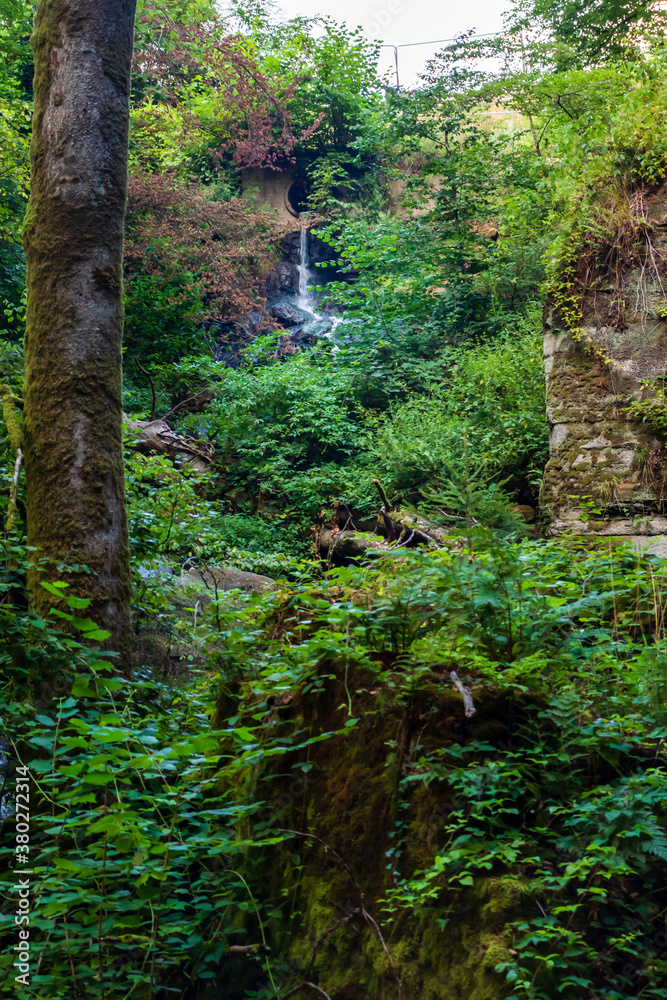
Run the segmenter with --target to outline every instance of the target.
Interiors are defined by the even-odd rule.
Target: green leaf
[[[96,693],[90,686],[89,677],[80,675],[75,678],[72,688],[72,695],[77,698],[82,697],[94,697]]]
[[[51,583],[40,581],[40,585],[52,595],[60,597],[64,596],[62,593],[63,590],[69,587],[69,584],[61,581],[56,581]]]
[[[86,772],[83,777],[83,781],[88,784],[97,785],[105,785],[114,781],[117,776],[113,772],[107,771],[95,771],[91,770]]]
[[[62,870],[73,872],[89,874],[86,870],[86,866],[80,863],[75,862],[67,858],[61,857],[56,857],[54,860],[55,867]]]
[[[66,598],[66,603],[68,607],[79,610],[89,607],[92,602],[92,599],[77,598],[77,597],[70,596]]]

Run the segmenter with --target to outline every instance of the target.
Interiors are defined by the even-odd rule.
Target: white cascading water
[[[297,304],[299,309],[311,315],[314,320],[326,320],[327,318],[317,311],[317,304],[309,286],[313,278],[310,268],[308,238],[308,230],[304,228],[300,233],[300,240],[299,261],[297,266],[298,278],[298,291]],[[337,316],[329,316],[330,329],[324,335],[330,338],[343,319]]]
[[[299,309],[309,313],[319,319],[319,315],[315,309],[315,304],[309,288],[311,278],[309,262],[308,235],[308,229],[302,228],[300,234],[300,243],[299,260],[297,268],[298,274],[298,297],[297,302]]]

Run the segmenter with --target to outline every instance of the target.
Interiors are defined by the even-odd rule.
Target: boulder
[[[301,309],[295,305],[285,301],[280,301],[270,308],[271,315],[278,320],[285,326],[290,327],[302,325],[312,319],[312,315]]]
[[[254,591],[263,592],[275,586],[275,581],[269,577],[232,568],[212,567],[195,568],[188,570],[188,577],[194,582],[203,584],[212,590],[228,591],[237,589],[249,593]]]
[[[523,504],[517,504],[512,507],[513,513],[527,524],[533,524],[536,520],[536,512],[534,508],[529,505]]]

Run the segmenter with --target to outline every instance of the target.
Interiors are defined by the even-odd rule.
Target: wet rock
[[[172,568],[164,564],[157,565],[145,564],[141,564],[137,567],[137,571],[141,579],[145,580],[153,578],[169,577],[173,575],[173,571]]]
[[[292,344],[296,347],[314,347],[318,339],[316,335],[307,332],[306,328],[299,327],[291,330],[290,333],[290,339]]]
[[[228,591],[238,589],[247,593],[255,591],[262,592],[271,588],[276,584],[273,579],[265,576],[232,568],[212,567],[208,568],[191,568],[187,574],[191,581],[203,584],[214,591],[217,586],[217,590]]]
[[[296,295],[298,290],[298,281],[295,269],[295,263],[290,259],[279,261],[275,266],[274,271],[267,283],[266,293],[274,296],[283,294]]]
[[[290,329],[290,335],[293,343],[297,346],[313,346],[320,340],[331,337],[336,325],[334,319],[331,315],[323,314],[315,317],[311,317],[309,321],[300,326]]]
[[[270,310],[272,316],[288,327],[298,326],[307,323],[313,317],[292,303],[285,301],[280,301],[272,306]]]

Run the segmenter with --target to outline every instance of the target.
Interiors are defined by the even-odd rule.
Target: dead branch
[[[455,671],[450,671],[450,678],[457,691],[461,694],[463,699],[466,718],[471,718],[476,714],[476,710],[473,699],[468,689],[463,685]]]
[[[390,509],[390,505],[383,487],[378,479],[373,479],[372,481],[379,493],[382,505],[387,511]]]
[[[316,991],[326,998],[326,1000],[331,1000],[331,997],[320,987],[315,984],[308,981],[303,981],[298,985],[283,995],[282,1000],[286,1000],[297,993],[304,988],[309,988]]]
[[[262,944],[255,944],[251,945],[233,945],[229,947],[229,953],[237,955],[247,955],[268,954],[272,951],[269,947]]]
[[[407,533],[402,533],[398,540],[392,544],[391,548],[402,547],[406,547],[412,542],[416,535],[416,532],[413,528],[412,530],[408,529]]]
[[[396,532],[390,514],[390,506],[385,491],[378,479],[371,480],[378,490],[382,506],[381,505],[381,512],[384,523],[387,541],[391,544],[396,538]]]

